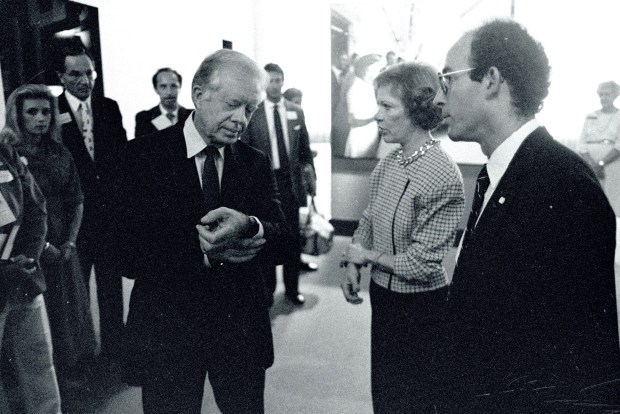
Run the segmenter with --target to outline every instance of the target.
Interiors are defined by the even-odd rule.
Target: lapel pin
[[[503,197],[504,196],[500,197],[498,201],[500,205],[501,204],[505,204],[503,203],[507,200]]]

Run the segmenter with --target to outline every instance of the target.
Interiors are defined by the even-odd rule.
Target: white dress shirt
[[[201,186],[202,188],[202,177],[206,156],[203,151],[207,146],[207,144],[197,130],[194,123],[193,118],[194,114],[192,112],[185,122],[183,130],[187,152],[187,158],[194,158]],[[217,147],[220,155],[215,161],[218,174],[218,178],[221,186],[221,183],[224,167],[225,147]],[[258,238],[263,237],[264,231],[262,224],[258,218],[251,216],[255,218],[259,225],[259,232],[253,237]]]
[[[283,98],[281,98],[279,102],[274,103],[267,99],[264,100],[265,111],[269,133],[271,150],[272,169],[276,170],[280,168],[280,162],[275,124],[273,113],[274,107],[277,104],[282,126],[284,140],[287,151],[287,157],[290,153],[290,145],[288,133],[287,114]]]

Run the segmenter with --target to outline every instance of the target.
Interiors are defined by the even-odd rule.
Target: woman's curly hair
[[[374,82],[375,91],[380,87],[387,86],[391,86],[393,95],[399,97],[403,104],[412,123],[425,130],[431,130],[437,127],[440,123],[442,119],[441,114],[441,109],[433,103],[434,98],[439,85],[437,76],[437,72],[432,66],[418,62],[406,62],[393,65],[378,75]]]

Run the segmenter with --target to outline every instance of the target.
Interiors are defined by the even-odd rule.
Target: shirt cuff
[[[262,224],[258,218],[254,216],[249,216],[254,218],[258,224],[259,230],[258,228],[258,232],[251,238],[256,239],[263,238],[264,234],[264,228]]]

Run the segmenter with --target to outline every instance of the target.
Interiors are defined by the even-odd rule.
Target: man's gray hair
[[[251,59],[242,53],[228,49],[221,49],[207,56],[200,65],[193,78],[192,83],[192,90],[194,86],[207,86],[213,89],[219,89],[219,83],[218,72],[222,70],[239,72],[246,76],[251,76],[257,79],[257,82],[261,85],[265,85],[265,75],[263,70]]]

